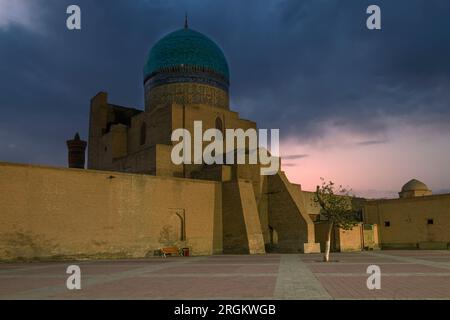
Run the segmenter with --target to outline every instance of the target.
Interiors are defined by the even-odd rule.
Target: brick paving
[[[450,299],[450,262],[446,262],[450,255],[450,251],[376,251],[374,252],[361,252],[358,257],[351,258],[348,254],[333,254],[338,261],[330,264],[312,262],[308,265],[322,285],[334,299]],[[379,265],[381,272],[381,290],[368,290],[366,284],[367,277],[366,270],[370,264]]]
[[[254,256],[228,255],[201,257],[184,257],[154,258],[139,260],[27,263],[0,264],[0,299],[450,299],[450,251],[372,251],[352,253],[331,253],[332,262],[326,263],[322,262],[322,255],[274,254]],[[82,276],[82,290],[67,290],[66,285],[66,267],[72,264],[80,265]],[[381,290],[369,290],[365,284],[369,275],[366,272],[368,265],[378,265],[381,270]]]

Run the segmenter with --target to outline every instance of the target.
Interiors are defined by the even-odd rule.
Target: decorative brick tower
[[[87,145],[86,141],[80,139],[79,133],[76,133],[73,139],[67,141],[68,151],[68,164],[69,168],[77,168],[84,169],[85,167],[85,150]]]

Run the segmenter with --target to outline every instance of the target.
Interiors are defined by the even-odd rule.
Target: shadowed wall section
[[[265,253],[264,240],[261,229],[261,225],[258,211],[255,199],[252,183],[246,180],[239,180],[236,182],[227,182],[223,183],[223,233],[224,238],[223,243],[223,249],[224,253],[262,254]]]
[[[161,177],[113,172],[73,169],[65,169],[0,163],[0,260],[10,260],[19,258],[72,257],[108,258],[143,257],[153,255],[153,251],[165,245],[175,245],[180,247],[189,246],[193,255],[207,255],[222,252],[221,215],[222,209],[221,184],[217,182]]]
[[[270,188],[269,189],[269,224],[277,232],[278,240],[276,250],[282,252],[302,252],[307,253],[320,252],[320,245],[315,242],[314,225],[307,213],[304,207],[301,191],[297,186],[290,183],[283,172],[280,172],[276,175],[268,176]]]

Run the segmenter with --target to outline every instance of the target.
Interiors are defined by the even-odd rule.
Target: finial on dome
[[[188,16],[186,11],[185,15],[185,19],[184,28],[187,29],[188,27]]]

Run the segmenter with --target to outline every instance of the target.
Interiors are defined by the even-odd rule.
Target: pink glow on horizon
[[[282,157],[282,169],[291,181],[302,185],[302,189],[311,191],[321,183],[320,176],[346,187],[351,187],[354,194],[369,197],[396,197],[403,184],[413,178],[417,178],[425,183],[435,192],[446,189],[450,189],[450,172],[449,168],[450,158],[450,132],[438,132],[426,127],[421,128],[405,126],[400,127],[394,126],[382,136],[374,137],[369,137],[329,126],[323,137],[312,142],[303,143],[289,139],[281,141],[280,150]],[[295,159],[288,159],[284,158],[295,155],[308,155]]]

